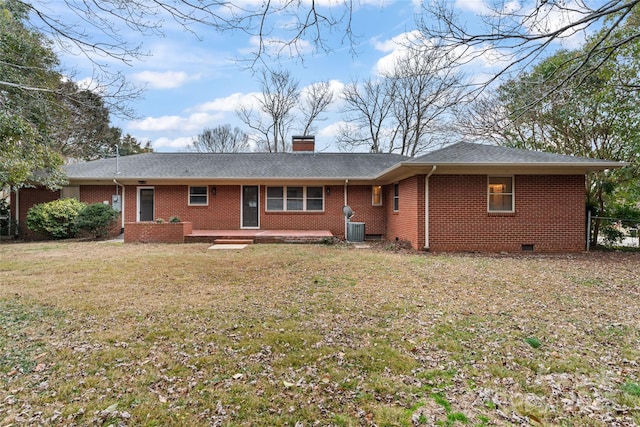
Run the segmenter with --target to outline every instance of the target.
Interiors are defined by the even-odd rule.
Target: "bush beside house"
[[[35,205],[27,211],[27,227],[32,231],[46,238],[59,239],[66,239],[76,237],[83,232],[94,238],[107,236],[118,215],[110,206],[98,203],[88,204],[81,202],[74,198],[61,199]]]

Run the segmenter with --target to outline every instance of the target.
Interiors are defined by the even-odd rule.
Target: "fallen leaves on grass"
[[[640,365],[640,302],[639,255],[608,253],[565,255],[449,255],[358,251],[339,246],[258,245],[241,252],[212,254],[202,245],[128,245],[105,248],[91,243],[0,245],[0,316],[2,357],[0,361],[0,424],[129,425],[545,425],[632,426],[640,423]],[[45,257],[48,270],[40,270]]]

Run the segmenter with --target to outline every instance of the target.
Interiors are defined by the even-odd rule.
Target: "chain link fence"
[[[591,249],[594,245],[607,247],[630,248],[640,248],[640,222],[638,219],[618,218],[593,216],[589,213],[588,217],[587,232],[587,250]]]

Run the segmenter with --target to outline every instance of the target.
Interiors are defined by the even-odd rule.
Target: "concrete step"
[[[236,245],[243,244],[253,244],[255,240],[251,239],[238,239],[224,238],[222,239],[216,239],[214,240],[214,244],[232,244]]]

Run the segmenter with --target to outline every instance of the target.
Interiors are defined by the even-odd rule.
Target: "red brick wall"
[[[19,218],[21,230],[21,237],[27,239],[37,238],[38,236],[26,227],[26,216],[29,209],[36,204],[44,203],[59,199],[61,196],[61,191],[51,191],[44,188],[27,188],[19,190]],[[106,202],[107,200],[111,206],[111,196],[116,193],[114,185],[106,186],[92,185],[94,186],[81,186],[80,191],[80,201],[89,204]],[[118,217],[114,226],[113,230],[111,230],[110,235],[114,235],[119,234],[121,227],[121,217]],[[15,193],[11,193],[11,198],[12,218],[15,218]]]
[[[585,247],[585,199],[584,176],[539,176],[517,175],[514,180],[515,212],[504,214],[487,213],[487,175],[467,175],[461,176],[433,175],[429,183],[429,245],[431,250],[456,251],[522,251],[522,245],[534,245],[534,251],[582,251]]]
[[[511,214],[487,214],[487,175],[432,175],[429,182],[429,245],[432,250],[520,251],[523,245],[534,245],[535,251],[582,251],[585,245],[584,226],[585,193],[583,176],[515,176],[515,212]],[[393,211],[393,185],[383,186],[383,206],[372,206],[371,186],[348,186],[348,203],[356,214],[352,221],[365,223],[366,235],[382,235],[389,240],[409,241],[414,248],[421,249],[425,246],[425,199],[424,174],[399,181],[399,211]],[[155,218],[162,218],[168,221],[171,216],[178,216],[182,221],[191,222],[194,229],[237,229],[241,228],[240,217],[241,185],[216,185],[216,195],[209,194],[209,206],[188,206],[188,185],[170,186],[155,186]],[[265,185],[260,185],[260,229],[296,229],[300,230],[327,229],[340,238],[344,238],[344,218],[342,212],[344,201],[344,185],[325,186],[325,211],[320,213],[266,212]],[[61,193],[40,189],[22,189],[20,193],[20,219],[23,233],[28,233],[26,226],[26,212],[32,205],[57,199]],[[110,200],[116,189],[113,185],[101,186],[81,186],[80,199],[88,204]],[[127,186],[124,203],[126,223],[135,223],[137,219],[137,186]]]
[[[44,188],[25,188],[19,190],[18,201],[18,207],[19,213],[18,218],[20,230],[20,238],[31,239],[40,237],[27,228],[27,224],[26,219],[28,210],[33,206],[37,204],[49,202],[60,198],[60,191],[51,191]],[[16,220],[16,195],[13,191],[11,194],[11,214],[13,219]]]
[[[263,185],[261,189],[261,228],[274,230],[283,229],[306,230],[330,230],[334,236],[344,239],[345,223],[343,211],[344,203],[344,185],[325,186],[325,210],[321,213],[271,212],[266,211],[265,195],[266,189]],[[384,208],[380,206],[372,206],[372,193],[371,186],[353,186],[349,185],[347,191],[347,203],[355,213],[352,222],[365,222],[365,234],[370,235],[384,235]],[[330,194],[326,195],[329,188]]]
[[[410,242],[413,248],[422,249],[425,244],[425,219],[424,215],[425,197],[425,191],[424,187],[425,179],[425,175],[418,175],[399,182],[399,210],[394,212],[393,205],[394,191],[393,184],[385,187],[384,203],[387,217],[386,239],[392,241],[398,240]]]
[[[178,216],[181,220],[192,222],[194,229],[205,230],[225,229],[234,230],[241,228],[241,185],[215,185],[217,194],[213,195],[209,186],[209,206],[188,206],[188,185],[176,185],[174,186],[154,186],[155,207],[154,218],[163,218],[166,222],[172,216]],[[343,214],[344,196],[344,185],[326,186],[324,199],[325,207],[324,212],[266,212],[266,186],[260,185],[260,229],[269,230],[287,229],[302,230],[329,230],[337,237],[344,238],[344,218]],[[384,206],[372,206],[371,186],[348,186],[348,203],[356,213],[354,221],[365,222],[365,232],[369,235],[383,235],[385,228],[385,213]],[[137,196],[138,186],[127,186],[125,199],[125,222],[137,222]]]
[[[348,203],[356,215],[350,219],[354,222],[365,222],[365,235],[377,235],[384,236],[386,227],[385,222],[386,215],[385,208],[385,190],[383,186],[383,202],[382,206],[372,206],[372,186],[348,186]],[[342,207],[340,207],[340,213],[342,213]],[[341,218],[344,222],[344,217]]]
[[[190,234],[192,229],[192,224],[187,222],[181,223],[166,223],[142,222],[134,223],[125,223],[124,241],[127,243],[184,243],[186,234]]]
[[[240,229],[240,187],[221,185],[209,186],[208,206],[188,206],[189,190],[189,185],[157,185],[155,186],[139,186],[141,187],[154,187],[154,219],[163,218],[166,222],[171,217],[176,216],[182,220],[192,222],[194,229],[208,230],[223,229]],[[127,186],[125,199],[125,222],[136,222],[138,207],[137,202],[138,186]],[[211,187],[216,187],[216,195],[211,194]]]

